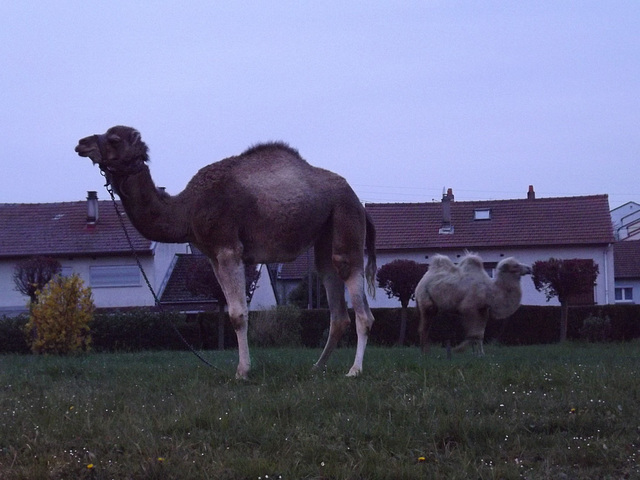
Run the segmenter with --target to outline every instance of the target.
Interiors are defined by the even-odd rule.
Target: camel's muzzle
[[[93,136],[86,137],[80,140],[78,144],[75,148],[76,153],[82,157],[87,157],[91,159],[95,165],[97,163],[99,164],[101,160],[100,142],[98,140],[99,135],[91,135]]]

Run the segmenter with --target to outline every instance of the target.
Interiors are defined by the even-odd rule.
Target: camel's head
[[[514,257],[510,257],[505,259],[498,263],[497,268],[497,272],[499,276],[507,276],[519,280],[521,276],[533,273],[530,266],[519,263]]]
[[[90,158],[94,164],[98,164],[101,170],[107,174],[116,175],[125,175],[139,172],[148,160],[148,148],[142,140],[138,131],[130,127],[122,126],[114,126],[105,133],[93,135],[81,139],[75,149],[79,156]]]

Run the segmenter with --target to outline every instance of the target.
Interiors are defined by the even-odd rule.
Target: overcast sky
[[[200,167],[238,153],[259,141],[285,140],[310,162],[344,175],[364,202],[423,202],[441,199],[443,188],[453,188],[456,200],[524,198],[531,183],[538,197],[608,194],[611,209],[632,200],[640,203],[640,1],[624,1],[316,1],[230,2],[20,1],[0,0],[0,134],[1,146],[0,203],[27,203],[84,200],[88,189],[107,199],[99,169],[73,152],[79,138],[122,124],[137,128],[150,149],[152,174],[157,185],[177,194]]]

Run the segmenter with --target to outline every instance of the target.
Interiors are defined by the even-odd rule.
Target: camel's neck
[[[114,189],[120,197],[123,206],[132,224],[144,237],[150,240],[167,243],[184,243],[193,241],[190,227],[186,219],[185,210],[181,204],[180,196],[173,197],[158,189],[152,179],[148,167],[145,167],[138,173],[119,178],[116,176],[112,178]]]
[[[514,282],[513,279],[505,279],[498,276],[495,280],[493,286],[493,292],[491,304],[492,315],[498,319],[506,318],[515,312],[519,307],[522,295],[522,292],[519,279]]]

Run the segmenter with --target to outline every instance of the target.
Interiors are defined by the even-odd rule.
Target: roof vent
[[[98,199],[96,191],[88,191],[87,202],[87,226],[93,226],[97,223],[98,217]]]
[[[442,212],[443,216],[442,221],[442,225],[438,232],[441,234],[454,234],[454,228],[452,224],[451,215],[451,203],[454,199],[454,196],[450,187],[445,195],[443,193],[442,202]]]
[[[533,185],[529,185],[527,195],[527,199],[532,200],[536,199],[535,198],[535,193]]]

